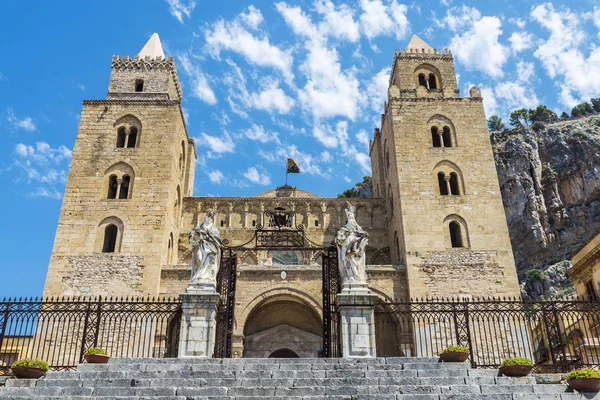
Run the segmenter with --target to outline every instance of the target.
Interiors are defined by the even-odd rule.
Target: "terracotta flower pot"
[[[568,381],[568,385],[573,389],[579,392],[596,392],[600,391],[600,378],[583,378],[581,379],[573,379]]]
[[[110,356],[109,355],[97,354],[93,355],[89,354],[91,355],[85,355],[84,357],[87,363],[98,363],[100,364],[107,363],[110,358]]]
[[[15,367],[11,369],[13,374],[16,378],[23,379],[37,379],[42,377],[46,374],[45,370],[37,368],[25,367]]]
[[[462,362],[466,361],[469,357],[469,353],[465,352],[446,352],[439,355],[443,362]]]
[[[532,369],[533,371],[533,366],[523,365],[509,365],[511,366],[506,366],[502,367],[499,369],[502,374],[503,375],[511,377],[521,377],[526,376],[531,373]]]

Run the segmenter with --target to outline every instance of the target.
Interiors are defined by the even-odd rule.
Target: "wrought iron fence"
[[[83,354],[88,347],[102,347],[113,357],[176,357],[178,344],[181,313],[181,304],[178,299],[116,299],[99,297],[93,298],[36,299],[4,299],[0,304],[0,375],[6,374],[13,360],[27,358],[41,359],[48,362],[52,369],[67,370],[75,368],[77,364],[83,361]]]
[[[471,366],[476,367],[498,367],[504,359],[511,357],[525,357],[534,361],[538,372],[563,372],[582,367],[600,367],[600,302],[593,300],[577,300],[532,302],[519,300],[482,299],[478,300],[427,300],[392,303],[380,303],[376,306],[377,334],[393,332],[395,344],[394,355],[409,356],[437,356],[447,345],[459,345],[469,348]],[[380,337],[378,343],[387,339]]]

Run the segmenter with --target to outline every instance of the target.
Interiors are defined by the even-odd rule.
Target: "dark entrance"
[[[266,228],[261,224],[256,224],[256,229],[252,238],[244,244],[237,246],[229,246],[227,239],[223,240],[224,245],[222,254],[220,270],[217,276],[217,288],[221,296],[221,303],[218,310],[214,358],[230,358],[232,354],[232,343],[236,285],[237,261],[236,252],[242,252],[248,250],[266,250],[271,251],[300,250],[320,251],[324,253],[322,258],[323,284],[322,288],[323,314],[323,349],[322,353],[324,357],[338,357],[339,341],[339,333],[338,314],[336,309],[335,298],[341,287],[339,278],[337,250],[334,246],[326,248],[321,245],[311,242],[305,235],[304,226],[295,224],[295,212],[278,207],[273,211],[264,211],[263,217]],[[274,355],[281,351],[292,352],[298,358],[297,354],[288,349],[279,349],[268,357],[284,357]]]
[[[294,351],[287,349],[280,349],[275,351],[269,355],[269,358],[299,358],[299,357]]]

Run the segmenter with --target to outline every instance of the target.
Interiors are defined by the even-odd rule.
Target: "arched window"
[[[390,217],[392,217],[394,213],[394,203],[393,196],[394,195],[390,194]]]
[[[448,187],[447,183],[445,179],[445,175],[442,171],[437,174],[440,195],[448,195]]]
[[[113,224],[110,224],[105,227],[104,232],[104,238],[102,250],[103,253],[111,253],[115,252],[118,232],[117,226]]]
[[[440,147],[442,146],[441,139],[439,133],[438,127],[434,126],[431,128],[432,139],[433,147]]]
[[[460,195],[459,185],[458,180],[458,176],[455,172],[451,172],[450,175],[450,191],[452,195]]]
[[[137,129],[136,127],[132,127],[131,126],[129,136],[128,134],[127,148],[134,148],[136,147],[137,139]]]
[[[119,199],[128,199],[129,190],[130,182],[130,176],[126,175],[124,175],[120,186],[119,195]]]
[[[109,178],[108,188],[107,199],[115,199],[117,195],[117,190],[118,186],[117,177],[116,175],[111,175]]]
[[[135,91],[138,92],[142,92],[144,87],[144,81],[141,79],[136,79],[135,84]]]
[[[446,125],[443,129],[442,137],[443,141],[443,146],[446,147],[452,147],[451,134],[450,128],[447,126]]]
[[[119,148],[124,148],[125,146],[126,136],[125,127],[120,127],[117,132],[117,143],[116,147]]]
[[[385,160],[386,164],[386,173],[389,172],[390,163],[389,152],[386,148]]]
[[[394,232],[394,239],[396,250],[396,261],[399,265],[401,262],[400,249],[399,240],[397,232]]]
[[[427,83],[426,80],[425,75],[421,73],[421,74],[418,75],[419,82],[419,86],[427,87]]]
[[[294,251],[290,250],[279,250],[271,253],[272,265],[298,265],[299,263],[298,255]]]
[[[429,89],[437,89],[437,86],[435,74],[431,73],[429,75]]]
[[[463,240],[462,236],[461,227],[459,223],[455,221],[451,221],[449,224],[449,230],[450,234],[451,244],[453,248],[460,248],[464,247],[463,244]]]

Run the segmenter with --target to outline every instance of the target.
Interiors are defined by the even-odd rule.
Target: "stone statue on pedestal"
[[[192,263],[190,287],[188,291],[191,289],[214,292],[216,289],[216,279],[220,264],[222,243],[219,230],[214,224],[214,218],[215,212],[212,210],[208,210],[204,222],[192,230],[189,235],[189,242],[192,249]]]
[[[366,287],[366,262],[365,249],[368,243],[369,234],[357,224],[355,218],[355,208],[348,203],[345,211],[347,216],[347,221],[346,225],[338,230],[335,241],[337,246],[340,275],[342,282],[342,286],[362,286]]]

